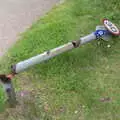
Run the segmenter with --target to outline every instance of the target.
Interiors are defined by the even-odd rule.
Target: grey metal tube
[[[81,42],[80,43],[81,45],[91,41],[96,39],[96,35],[93,33],[91,34],[90,34],[84,37],[80,38]]]
[[[75,47],[75,42],[73,43],[74,42],[70,42],[66,44],[59,47],[53,49],[49,51],[47,51],[41,54],[34,57],[30,58],[29,59],[18,63],[12,67],[12,71],[15,73],[17,73],[21,72],[34,65],[40,63],[49,59],[60,54],[70,50],[79,46],[80,45],[76,45]],[[81,45],[96,39],[96,35],[95,37],[94,33],[90,34],[90,35],[80,38],[80,40],[76,41],[76,44],[81,44]]]
[[[29,67],[30,67],[36,64],[41,63],[41,62],[49,59],[60,54],[64,52],[72,49],[73,48],[74,48],[73,44],[71,42],[69,43],[64,45],[57,48],[55,48],[49,51],[47,51],[37,56],[31,58],[27,60],[20,62],[19,63],[15,65],[15,73],[18,73],[23,71]]]

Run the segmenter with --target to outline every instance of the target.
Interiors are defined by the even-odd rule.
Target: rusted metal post
[[[18,63],[17,64],[12,66],[12,71],[13,73],[17,73],[21,72],[34,65],[50,59],[51,58],[52,58],[60,54],[70,50],[74,48],[79,47],[81,45],[96,39],[96,37],[94,33],[90,34],[90,35],[80,38],[80,40],[70,42],[66,44],[61,46],[45,52],[41,54],[31,58]]]
[[[9,76],[7,76],[3,74],[4,75],[0,75],[0,81],[3,86],[4,91],[6,92],[7,98],[8,104],[9,102],[10,107],[14,107],[16,104],[17,103],[16,98],[15,92],[14,88],[12,84],[11,77]],[[12,76],[12,75],[11,74],[11,76]]]
[[[41,54],[36,56],[20,62],[12,66],[12,74],[5,76],[7,75],[0,75],[0,81],[1,81],[6,92],[8,97],[8,100],[11,105],[15,105],[16,103],[16,98],[14,88],[13,88],[11,80],[14,76],[14,75],[23,71],[36,64],[38,64],[44,61],[49,60],[49,59],[54,57],[60,54],[70,50],[74,48],[76,48],[91,41],[102,38],[106,40],[107,38],[108,40],[111,35],[118,36],[120,35],[120,31],[113,23],[106,19],[104,19],[103,22],[104,26],[97,26],[97,27],[96,31],[86,36],[81,38],[78,40],[70,42],[66,44],[53,49],[45,52]]]
[[[15,65],[12,66],[12,72],[16,74],[17,73],[21,72],[34,65],[50,59],[51,58],[52,58],[60,54],[70,50],[74,48],[76,48],[83,44],[87,43],[93,40],[95,40],[101,38],[106,39],[108,36],[113,35],[118,35],[118,36],[120,35],[120,31],[113,23],[106,19],[104,19],[103,22],[104,26],[101,27],[97,27],[95,32],[92,33],[84,37],[80,38],[80,40],[70,42],[66,44],[61,46],[45,52],[41,54],[36,56],[20,62]]]

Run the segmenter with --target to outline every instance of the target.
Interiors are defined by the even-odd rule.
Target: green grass
[[[29,88],[35,91],[34,95],[35,95],[34,103],[27,106],[30,111],[28,115],[24,116],[25,120],[29,119],[40,118],[46,120],[89,120],[120,120],[120,97],[119,93],[120,89],[119,73],[120,71],[119,63],[120,55],[120,42],[117,37],[108,42],[102,41],[100,42],[98,41],[90,43],[72,51],[63,54],[59,56],[41,64],[37,65],[20,75],[13,81],[16,86],[16,91],[19,91],[29,86],[30,85],[21,85],[23,81],[27,81],[35,87]],[[56,7],[50,12],[40,20],[33,24],[31,28],[22,34],[22,38],[13,46],[2,60],[0,65],[1,73],[10,71],[10,65],[38,54],[42,52],[66,43],[69,41],[73,40],[90,33],[95,30],[95,26],[101,24],[102,18],[107,18],[120,25],[120,17],[119,12],[120,8],[120,4],[118,0],[108,0],[104,1],[100,0],[68,0],[63,4]],[[110,100],[101,102],[101,98],[109,98]],[[111,44],[111,48],[107,48],[107,44]],[[1,97],[0,100],[3,105],[3,97]],[[44,110],[46,105],[47,103],[47,110]],[[43,108],[38,106],[42,104]],[[23,75],[24,80],[21,80]],[[16,117],[19,119],[20,115]]]

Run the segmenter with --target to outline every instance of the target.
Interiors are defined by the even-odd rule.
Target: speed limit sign
[[[114,35],[120,36],[118,35],[120,35],[120,31],[116,25],[111,22],[107,19],[104,19],[103,22],[104,25],[108,31]]]

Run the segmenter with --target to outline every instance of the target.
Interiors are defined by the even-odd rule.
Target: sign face
[[[104,19],[103,22],[104,25],[108,31],[114,35],[118,35],[116,36],[120,35],[120,31],[115,24],[114,24],[108,20],[106,19]]]

